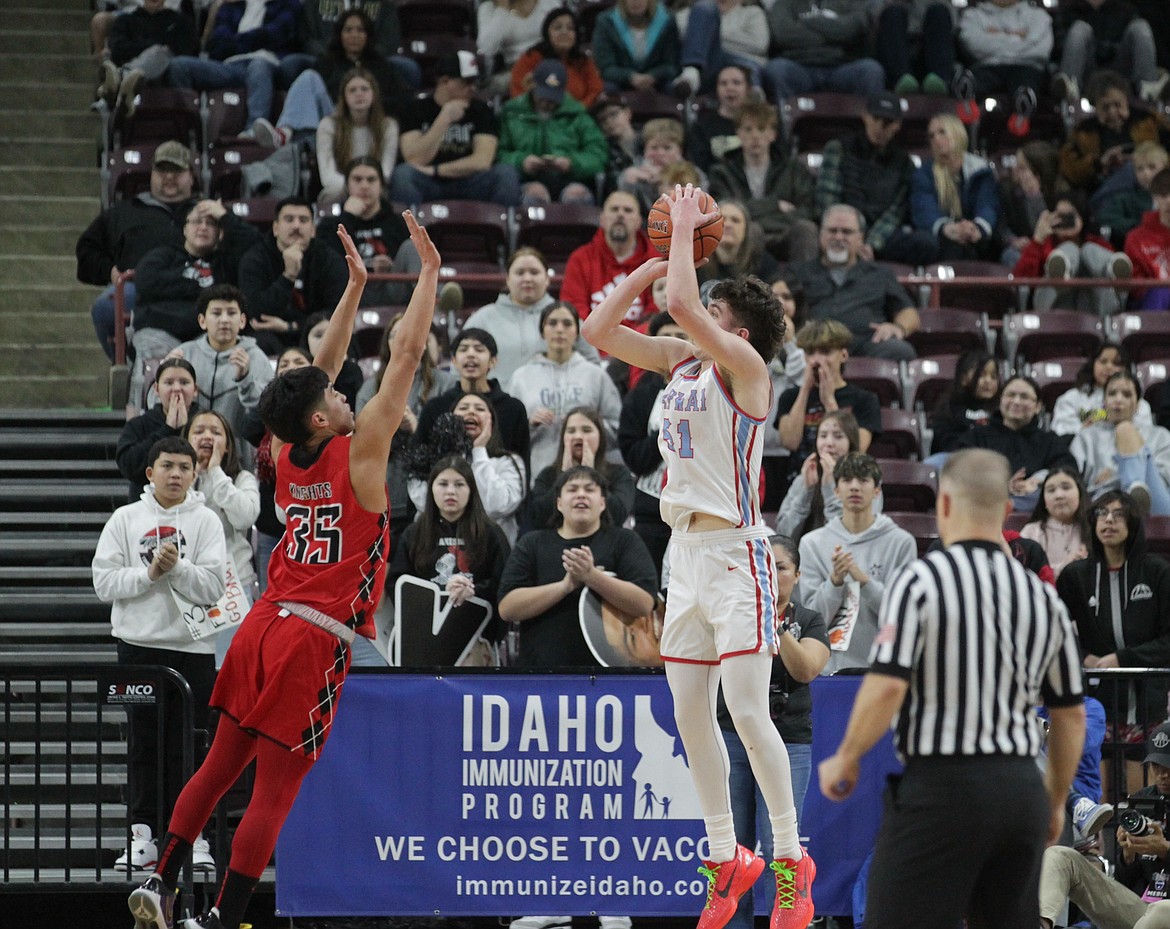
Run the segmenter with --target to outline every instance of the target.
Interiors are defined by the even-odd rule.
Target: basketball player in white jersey
[[[715,217],[699,210],[699,189],[677,187],[670,213],[673,227],[669,259],[652,258],[623,280],[582,325],[582,335],[595,347],[635,366],[660,372],[669,382],[662,396],[662,429],[658,440],[668,470],[660,508],[672,531],[669,553],[671,572],[661,650],[675,706],[675,716],[702,808],[711,855],[700,870],[710,883],[698,929],[720,929],[733,917],[739,901],[765,869],[765,861],[736,843],[730,802],[728,757],[716,716],[716,698],[722,673],[723,693],[769,810],[776,858],[771,864],[778,888],[770,929],[805,929],[814,915],[811,887],[816,867],[799,844],[787,751],[769,715],[769,681],[780,635],[791,634],[777,626],[773,557],[760,509],[759,487],[765,420],[771,405],[771,383],[766,363],[781,346],[785,326],[780,305],[768,286],[754,276],[720,282],[711,292],[707,309],[700,300],[692,249],[693,229]],[[620,324],[633,299],[663,275],[667,282],[667,310],[694,342],[643,335]]]

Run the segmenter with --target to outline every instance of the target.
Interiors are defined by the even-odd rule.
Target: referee
[[[890,781],[868,881],[866,929],[954,929],[965,916],[972,928],[1035,929],[1039,925],[1038,880],[1043,849],[1061,835],[1066,797],[1082,750],[1084,734],[1083,685],[1076,633],[1056,592],[1004,552],[1002,525],[1009,510],[1009,462],[996,452],[972,449],[953,454],[942,468],[937,509],[939,532],[945,548],[905,568],[885,593],[869,671],[861,684],[841,746],[819,766],[821,790],[832,801],[847,798],[858,781],[860,759],[882,736],[897,713],[896,743],[907,765],[903,775]],[[1047,775],[1035,764],[1044,740],[1034,708],[1042,701],[1050,710]]]

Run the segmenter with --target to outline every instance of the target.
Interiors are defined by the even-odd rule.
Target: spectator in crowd
[[[797,278],[785,267],[770,286],[779,301],[785,320],[784,338],[780,350],[768,365],[772,384],[773,402],[765,423],[762,477],[765,487],[761,506],[764,512],[778,510],[789,483],[790,451],[783,445],[777,425],[780,398],[790,389],[799,387],[804,379],[807,361],[804,351],[796,344],[796,335],[807,312],[803,287]]]
[[[356,408],[357,396],[363,384],[364,376],[359,365],[351,357],[345,357],[332,385],[344,398],[351,410]],[[331,316],[322,310],[308,315],[301,329],[300,345],[310,357],[315,358],[319,352]]]
[[[426,401],[419,415],[415,441],[424,444],[430,442],[432,427],[437,417],[452,410],[460,399],[467,394],[476,393],[485,396],[497,417],[495,427],[504,448],[518,455],[527,463],[530,453],[530,435],[527,412],[523,403],[505,392],[496,378],[489,376],[496,366],[498,353],[497,344],[493,336],[485,330],[465,325],[453,343],[453,368],[459,378],[458,384]]]
[[[604,171],[608,153],[608,145],[602,132],[581,103],[566,93],[568,76],[564,65],[557,59],[545,59],[533,70],[530,91],[504,103],[500,118],[500,142],[497,158],[500,163],[513,166],[521,177],[523,198],[526,203],[556,201],[592,204],[594,200],[592,189],[595,177]]]
[[[217,6],[210,34],[205,43],[206,58],[189,55],[178,56],[171,61],[166,73],[169,86],[204,91],[245,85],[247,105],[246,132],[258,118],[271,118],[274,93],[277,86],[286,90],[304,67],[304,59],[296,53],[298,0],[266,0],[262,3],[248,0],[229,0]]]
[[[527,528],[536,529],[549,528],[556,515],[556,495],[553,488],[561,474],[577,466],[586,466],[598,471],[606,480],[605,498],[607,511],[614,525],[622,526],[633,509],[635,497],[635,484],[632,474],[623,464],[609,461],[607,452],[614,429],[597,407],[582,405],[569,410],[556,433],[558,454],[552,462],[537,472],[527,503]]]
[[[637,163],[641,155],[642,147],[640,133],[633,127],[631,109],[623,97],[602,94],[590,109],[590,114],[598,124],[606,138],[608,150],[602,193],[607,197],[617,189],[623,172]]]
[[[230,284],[217,284],[200,292],[196,305],[197,322],[204,334],[198,338],[182,343],[167,356],[183,358],[192,364],[198,386],[197,398],[201,409],[214,411],[228,422],[236,435],[243,430],[245,413],[256,409],[261,392],[274,376],[266,355],[253,338],[241,334],[248,321],[242,291]],[[156,396],[148,399],[148,406],[162,399]]]
[[[487,66],[488,73],[485,79],[485,89],[492,96],[507,95],[513,68],[521,55],[542,39],[542,27],[549,13],[562,4],[556,0],[486,0],[477,6],[477,23],[476,44],[478,52]]]
[[[727,64],[719,70],[715,81],[714,92],[717,103],[717,109],[703,109],[700,116],[687,131],[686,158],[700,170],[707,173],[716,159],[722,158],[740,145],[734,120],[739,108],[747,101],[752,84],[751,70],[740,64]]]
[[[338,216],[321,221],[319,228],[321,240],[345,256],[336,233],[338,225],[344,225],[352,238],[368,271],[376,274],[389,273],[418,273],[421,264],[403,219],[385,197],[384,177],[381,163],[372,155],[363,155],[351,160],[346,167],[344,197]],[[408,301],[411,288],[409,283],[369,280],[362,295],[361,307],[403,304]]]
[[[113,339],[115,326],[114,292],[117,279],[123,272],[134,269],[147,251],[165,242],[181,242],[187,215],[198,201],[193,195],[195,181],[190,150],[180,141],[168,141],[159,145],[153,156],[149,192],[140,193],[133,199],[119,201],[102,211],[82,233],[76,244],[78,281],[103,287],[103,291],[94,302],[91,313],[98,340],[110,360],[114,359]],[[135,283],[129,280],[124,286],[124,303],[127,313],[133,313],[136,300]]]
[[[145,478],[151,482],[139,500],[117,509],[103,528],[92,563],[94,588],[100,600],[112,604],[111,620],[120,666],[161,665],[177,670],[190,688],[195,725],[206,729],[209,719],[209,702],[215,676],[214,637],[194,638],[182,617],[183,603],[214,604],[225,592],[226,551],[223,530],[215,514],[204,505],[204,495],[191,489],[196,477],[196,454],[188,442],[175,435],[155,441],[146,455]],[[130,792],[127,801],[133,842],[115,865],[128,871],[152,868],[157,859],[156,834],[169,818],[183,781],[183,713],[187,705],[178,698],[165,700],[162,721],[155,706],[132,707],[129,712],[130,746],[127,760]],[[215,865],[201,836],[194,844],[192,865],[203,868]]]
[[[822,213],[820,233],[820,259],[796,264],[791,269],[804,287],[811,319],[834,320],[843,324],[853,336],[848,346],[850,354],[905,360],[914,358],[916,353],[906,338],[920,327],[920,320],[912,299],[890,270],[861,257],[866,227],[864,217],[855,207],[837,203]]]
[[[618,443],[623,460],[636,479],[633,509],[634,529],[650,553],[656,572],[661,572],[663,559],[669,542],[670,528],[661,518],[660,497],[665,481],[665,467],[658,441],[661,430],[661,399],[666,382],[658,372],[647,371],[643,373],[624,398],[619,426]],[[659,312],[652,317],[646,329],[649,335],[689,340],[682,327],[677,325],[667,312]]]
[[[199,40],[194,21],[187,13],[168,8],[164,0],[143,0],[141,5],[114,18],[110,30],[108,58],[102,61],[102,81],[96,96],[115,112],[122,110],[127,120],[134,115],[136,94],[144,82],[156,83],[162,80],[174,56],[193,56],[199,53]]]
[[[1042,545],[1055,578],[1069,563],[1088,557],[1092,534],[1089,518],[1089,498],[1078,468],[1067,465],[1058,465],[1050,470],[1041,485],[1039,499],[1028,521],[1020,532],[1020,536]]]
[[[1000,223],[997,233],[1001,264],[1012,268],[1029,244],[1041,214],[1055,209],[1057,196],[1067,192],[1068,184],[1059,174],[1059,152],[1050,142],[1034,139],[1017,150],[1014,165],[999,180]]]
[[[162,244],[146,253],[136,268],[137,301],[133,341],[136,357],[130,384],[130,404],[136,404],[144,388],[143,367],[146,359],[161,358],[183,342],[196,338],[200,333],[195,302],[206,289],[218,283],[236,284],[244,254],[257,240],[256,232],[248,223],[226,209],[220,201],[204,200],[192,207],[186,217],[181,245]]]
[[[894,141],[902,126],[901,100],[893,93],[880,92],[869,96],[861,113],[862,129],[826,144],[815,190],[815,209],[819,215],[834,204],[845,203],[860,211],[866,222],[867,230],[860,254],[866,260],[881,260],[923,265],[936,261],[938,252],[937,241],[932,233],[908,228],[911,179],[915,169],[908,153]],[[892,5],[887,10],[904,8]]]
[[[515,370],[508,383],[509,393],[523,403],[527,410],[531,442],[531,474],[536,475],[565,455],[564,438],[561,434],[570,411],[581,406],[598,411],[611,444],[616,439],[621,407],[621,399],[616,386],[604,368],[585,359],[573,348],[580,340],[580,317],[571,305],[558,301],[545,308],[540,315],[540,328],[546,349]]]
[[[582,319],[586,318],[614,288],[617,284],[648,259],[657,254],[644,230],[644,219],[635,196],[625,191],[614,191],[603,202],[598,231],[590,242],[576,249],[570,254],[562,282],[560,295],[563,300],[576,307]],[[636,327],[649,315],[650,296],[647,289],[632,304],[624,324]]]
[[[681,41],[676,24],[665,5],[657,0],[617,0],[616,5],[602,13],[596,19],[591,40],[593,56],[609,93],[625,90],[644,91],[668,91],[680,72]]]
[[[1115,71],[1099,70],[1085,89],[1094,109],[1093,114],[1082,120],[1070,133],[1060,152],[1060,172],[1071,185],[1091,194],[1119,170],[1127,166],[1137,145],[1146,141],[1159,142],[1164,148],[1170,145],[1170,133],[1160,119],[1148,110],[1129,105],[1129,81]],[[1122,191],[1131,179],[1124,175],[1115,182]]]
[[[1067,564],[1057,581],[1057,590],[1077,628],[1085,668],[1164,668],[1170,666],[1170,631],[1165,605],[1170,594],[1170,566],[1161,558],[1148,553],[1142,518],[1137,502],[1125,492],[1115,489],[1094,500],[1090,516],[1093,531],[1088,558]],[[1093,695],[1107,707],[1110,741],[1124,742],[1127,761],[1135,748],[1139,750],[1154,727],[1166,719],[1167,687],[1164,679],[1130,683],[1102,681]],[[1124,795],[1126,786],[1120,772],[1113,773]],[[1129,790],[1137,786],[1129,779]]]
[[[342,198],[345,186],[344,168],[353,158],[369,155],[379,162],[384,177],[395,171],[398,149],[398,121],[384,111],[377,84],[370,73],[361,68],[355,68],[344,77],[334,112],[323,118],[316,130],[318,172],[322,187],[319,199],[323,202]]]
[[[778,144],[778,115],[775,108],[762,101],[748,100],[740,108],[735,116],[736,132],[741,145],[714,162],[711,169],[709,193],[717,199],[734,198],[744,203],[752,219],[763,228],[768,249],[775,255],[789,261],[809,261],[816,257],[816,227],[813,221],[814,182],[802,161],[788,156]]]
[[[954,451],[961,437],[977,426],[986,425],[999,407],[1001,380],[999,364],[995,357],[985,349],[972,349],[962,355],[956,366],[955,378],[951,385],[935,406],[929,421],[933,433],[931,449],[933,459],[942,462],[936,457]]]
[[[783,617],[778,636],[778,651],[773,661],[770,689],[770,708],[772,719],[785,742],[792,778],[793,797],[797,818],[796,829],[801,830],[802,810],[812,766],[812,698],[808,685],[823,670],[831,655],[825,621],[819,613],[792,601],[793,589],[801,574],[799,549],[795,540],[780,534],[770,539],[775,562],[777,615]],[[729,756],[731,805],[737,840],[753,849],[758,840],[764,860],[772,860],[774,851],[771,826],[764,799],[751,770],[748,752],[736,729],[720,690],[717,714]],[[751,929],[754,925],[754,894],[746,893],[728,924],[731,929]],[[775,885],[769,880],[765,892],[765,905],[771,908]]]
[[[1054,406],[1049,428],[1058,434],[1071,436],[1077,434],[1080,430],[1106,418],[1105,399],[1105,384],[1115,374],[1122,371],[1133,372],[1133,361],[1126,348],[1115,341],[1106,341],[1078,371],[1075,385],[1059,397]],[[1153,425],[1153,415],[1149,403],[1143,399],[1139,402],[1134,421],[1140,430]]]
[[[909,0],[909,2],[886,2],[879,15],[875,43],[875,55],[895,93],[900,95],[922,93],[945,96],[949,93],[949,83],[953,75],[955,59],[954,24],[950,4],[936,0]]]
[[[671,88],[683,97],[714,91],[717,77],[725,67],[734,66],[746,72],[753,87],[760,87],[762,70],[767,61],[770,37],[766,13],[760,5],[743,0],[697,0],[680,8],[676,14],[676,23],[683,38],[680,55],[682,70]]]
[[[771,50],[779,55],[770,59],[765,69],[765,78],[774,99],[779,102],[795,95],[824,91],[833,91],[864,96],[885,85],[885,75],[878,61],[865,56],[873,24],[869,3],[865,0],[775,0],[768,13],[772,41]]]
[[[266,236],[246,253],[240,263],[239,284],[251,312],[250,327],[265,353],[278,353],[282,348],[298,343],[306,318],[314,312],[331,311],[344,291],[348,277],[344,259],[334,249],[315,237],[314,208],[300,197],[288,197],[277,203],[271,238]]]
[[[817,429],[825,415],[840,410],[852,413],[859,427],[858,449],[863,452],[868,449],[873,436],[881,433],[880,405],[876,395],[868,390],[848,384],[844,376],[843,367],[849,355],[850,333],[843,324],[834,320],[814,319],[803,325],[798,332],[795,343],[804,351],[806,362],[804,376],[799,386],[790,388],[781,395],[777,405],[776,424],[782,445],[789,450],[789,479],[794,479],[810,455],[816,454]]]
[[[521,55],[511,69],[510,97],[516,98],[528,92],[533,87],[533,73],[543,61],[558,60],[566,70],[565,92],[587,109],[591,108],[605,88],[596,64],[583,45],[577,16],[569,6],[557,6],[546,14],[541,26],[541,39]]]
[[[1073,904],[1096,926],[1151,927],[1164,920],[1170,907],[1163,890],[1170,849],[1165,818],[1154,816],[1145,834],[1135,834],[1119,825],[1115,833],[1118,855],[1115,868],[1096,855],[1062,845],[1055,845],[1045,849],[1039,876],[1041,929],[1052,929],[1069,903]],[[1143,763],[1148,766],[1146,776],[1140,779],[1148,784],[1131,792],[1131,799],[1164,804],[1170,790],[1170,724],[1152,730]]]
[[[1139,225],[1144,214],[1153,208],[1153,199],[1150,192],[1150,185],[1155,175],[1170,166],[1170,155],[1162,145],[1153,141],[1145,141],[1135,147],[1132,162],[1134,178],[1133,183],[1117,191],[1096,206],[1094,212],[1097,222],[1116,248],[1123,248],[1126,236]]]
[[[509,384],[517,369],[545,348],[540,322],[542,314],[556,302],[548,292],[551,272],[542,254],[531,246],[522,246],[509,256],[506,267],[505,291],[494,303],[485,305],[472,313],[464,323],[464,327],[479,328],[491,333],[499,350],[494,372],[500,383]],[[595,348],[579,337],[573,347],[574,352],[593,362],[601,362]]]
[[[752,274],[770,284],[779,278],[781,271],[779,262],[766,250],[763,229],[751,219],[746,205],[738,200],[729,198],[720,200],[719,206],[723,219],[723,234],[714,253],[703,267],[696,269],[699,283]]]
[[[401,122],[400,146],[402,157],[391,178],[391,200],[404,203],[418,203],[447,199],[472,199],[512,206],[520,202],[519,176],[512,166],[495,163],[500,131],[497,119],[489,106],[475,96],[475,83],[480,73],[473,53],[461,51],[441,58],[436,67],[436,87],[430,96],[414,102]]]
[[[1067,280],[1075,277],[1106,278],[1121,281],[1129,280],[1133,273],[1132,262],[1124,252],[1115,252],[1109,242],[1085,228],[1083,200],[1079,193],[1070,192],[1058,197],[1054,210],[1045,210],[1039,216],[1030,242],[1023,250],[1013,270],[1014,275],[1022,277],[1045,277],[1057,280]],[[1053,307],[1074,308],[1083,304],[1102,317],[1111,315],[1119,309],[1118,293],[1113,288],[1097,288],[1088,293],[1067,290],[1061,291],[1053,287],[1038,287],[1033,295],[1033,308],[1044,311]]]
[[[298,35],[302,51],[302,59],[307,64],[314,58],[319,60],[330,54],[330,44],[338,29],[338,21],[349,21],[349,13],[358,8],[373,25],[366,30],[368,44],[380,57],[389,61],[412,89],[421,86],[421,68],[412,57],[397,54],[402,42],[400,18],[395,0],[360,0],[360,6],[347,0],[339,4],[331,0],[302,0],[298,26]]]
[[[351,106],[343,91],[353,71],[363,72],[376,91],[371,109],[380,108],[390,117],[397,133],[397,120],[403,116],[411,92],[398,70],[375,49],[372,37],[373,23],[361,8],[353,8],[337,19],[333,36],[325,53],[293,81],[275,124],[266,118],[258,119],[253,125],[253,134],[260,145],[277,148],[295,139],[316,138],[319,126],[326,117],[354,120],[353,133],[360,137],[349,140],[351,147],[382,148],[376,114],[359,112],[366,103],[364,98],[354,100]],[[390,145],[389,162],[392,170],[397,148],[397,134]]]
[[[1166,85],[1167,75],[1157,67],[1155,40],[1151,26],[1128,0],[1070,0],[1056,9],[1057,43],[1061,50],[1056,85],[1062,97],[1070,103],[1080,106],[1080,91],[1098,68],[1109,68],[1128,77],[1139,97],[1146,102],[1157,102]]]
[[[1123,489],[1138,503],[1142,515],[1170,515],[1170,432],[1158,425],[1138,426],[1134,420],[1140,398],[1140,387],[1133,373],[1123,370],[1110,375],[1104,390],[1105,417],[1080,429],[1072,439],[1070,450],[1085,477],[1089,497],[1095,499],[1106,491]]]
[[[635,164],[626,169],[620,177],[620,188],[637,196],[642,214],[648,215],[650,209],[659,196],[665,182],[664,171],[682,160],[685,131],[683,124],[677,119],[669,117],[648,120],[641,131],[642,150]]]
[[[242,466],[237,435],[229,422],[219,412],[203,411],[194,414],[188,422],[184,436],[196,453],[196,476],[194,489],[203,494],[206,507],[217,516],[223,529],[228,564],[248,600],[239,609],[244,614],[255,598],[254,590],[257,579],[250,534],[260,510],[260,491],[256,476]],[[215,637],[216,668],[221,667],[229,645],[238,626],[232,626]]]
[[[932,118],[928,126],[931,154],[913,174],[911,183],[910,212],[914,229],[934,235],[938,242],[938,260],[965,259],[993,260],[999,257],[993,235],[1000,219],[1000,205],[995,175],[988,160],[967,151],[968,135],[963,123],[954,114],[941,114]]]
[[[502,529],[486,513],[471,464],[462,455],[451,455],[436,461],[425,483],[429,491],[418,518],[408,526],[396,546],[388,568],[387,585],[392,591],[399,576],[409,575],[433,582],[445,592],[453,606],[459,606],[473,596],[484,601],[496,612],[497,594],[510,550],[508,539]]]
[[[147,481],[145,471],[150,462],[148,455],[155,442],[165,437],[182,436],[191,415],[196,409],[197,388],[195,370],[189,361],[176,357],[162,359],[156,370],[152,388],[159,401],[137,416],[128,420],[122,430],[115,451],[115,459],[121,474],[129,483],[129,501],[133,502],[139,498]]]
[[[960,18],[957,40],[959,50],[971,68],[971,93],[978,100],[1001,93],[1012,95],[1016,115],[1025,121],[1030,117],[1046,77],[1046,70],[1053,46],[1053,21],[1046,10],[1018,0],[989,0],[966,8]]]
[[[1154,204],[1154,209],[1143,215],[1140,225],[1128,234],[1125,241],[1125,252],[1131,259],[1136,279],[1165,282],[1170,280],[1170,169],[1163,169],[1150,181],[1150,191]],[[1130,309],[1170,309],[1170,287],[1160,286],[1131,294]]]
[[[1038,385],[1028,376],[1016,374],[1005,382],[1000,395],[999,408],[987,424],[975,426],[959,438],[955,450],[968,447],[986,448],[1004,455],[1013,471],[1010,484],[1010,491],[1014,508],[1021,512],[1032,512],[1038,499],[1040,484],[1051,467],[1074,461],[1068,451],[1069,439],[1043,427],[1041,418],[1042,408]]]
[[[915,538],[884,515],[875,516],[874,503],[881,493],[881,470],[876,460],[862,453],[850,453],[836,463],[833,475],[836,493],[842,504],[842,513],[824,526],[805,535],[798,546],[803,573],[802,596],[805,606],[818,612],[827,624],[831,657],[821,673],[832,674],[845,669],[869,667],[869,654],[878,626],[878,609],[887,585],[905,565],[918,558]]]
[[[91,49],[99,64],[109,57],[108,41],[114,20],[119,16],[141,7],[145,0],[101,0],[93,5],[97,10],[90,19],[90,27]],[[164,0],[165,9],[176,11],[180,11],[182,4],[181,0]],[[209,5],[207,0],[197,0],[192,5],[196,10]]]
[[[859,427],[852,412],[836,410],[825,414],[816,429],[815,451],[804,460],[798,476],[792,481],[777,514],[775,529],[781,536],[790,536],[797,542],[808,532],[821,527],[842,512],[841,502],[836,493],[833,475],[836,463],[850,453],[860,451]]]
[[[654,567],[643,543],[634,532],[613,525],[606,511],[606,480],[597,470],[581,465],[563,471],[552,488],[561,520],[559,528],[540,529],[524,535],[513,548],[500,585],[499,614],[506,622],[519,624],[520,641],[519,668],[595,667],[598,663],[584,639],[578,617],[580,596],[588,589],[612,607],[630,616],[646,616],[653,608],[657,584]]]

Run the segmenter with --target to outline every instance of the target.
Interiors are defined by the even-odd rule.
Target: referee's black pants
[[[1035,929],[1039,924],[1038,884],[1049,819],[1048,802],[1040,771],[1031,758],[981,757],[911,759],[902,777],[891,779],[885,795],[884,813],[869,874],[865,921],[866,929],[957,929],[965,916],[973,929]]]

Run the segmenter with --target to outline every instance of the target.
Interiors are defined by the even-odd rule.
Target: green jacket
[[[572,179],[591,184],[595,176],[605,170],[608,158],[608,144],[600,129],[580,102],[566,94],[558,108],[544,119],[534,111],[530,94],[526,93],[508,101],[501,111],[498,162],[512,165],[526,178],[521,164],[528,155],[551,155],[568,157],[572,163],[570,172]]]

